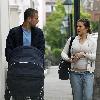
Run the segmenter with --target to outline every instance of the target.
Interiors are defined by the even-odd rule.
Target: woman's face
[[[85,27],[83,22],[77,22],[77,34],[81,36],[85,34],[87,34],[87,28]]]

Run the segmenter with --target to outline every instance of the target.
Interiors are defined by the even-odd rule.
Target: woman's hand
[[[71,63],[75,63],[78,59],[79,61],[79,58],[75,56],[70,56],[72,57],[67,60],[67,61]]]
[[[79,58],[84,58],[86,53],[84,52],[78,52],[80,53],[76,53],[75,56],[75,57],[81,59]]]
[[[73,58],[69,58],[68,61],[68,62],[73,63]]]
[[[72,57],[68,59],[68,62],[73,63],[77,62],[80,58],[84,58],[86,54],[85,52],[80,52],[78,53],[77,53],[72,56],[70,56]]]
[[[80,58],[84,58],[85,56],[85,52],[81,52],[74,54],[71,58],[71,62],[77,62]]]
[[[74,55],[71,57],[72,63],[73,63],[77,62],[79,59],[79,57]]]

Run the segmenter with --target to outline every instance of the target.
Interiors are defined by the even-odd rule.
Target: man
[[[23,24],[17,27],[12,28],[9,32],[8,36],[6,40],[6,47],[5,52],[6,60],[8,63],[8,72],[10,69],[9,67],[11,59],[11,54],[12,54],[14,49],[21,46],[29,46],[29,47],[31,46],[37,48],[43,55],[43,62],[44,60],[45,44],[44,36],[42,30],[36,27],[36,24],[39,22],[38,17],[38,11],[34,9],[30,8],[29,8],[25,10],[24,15],[24,20]],[[16,100],[26,100],[27,97],[23,96],[13,96],[13,99]],[[31,100],[43,100],[43,94],[42,92],[42,97],[35,97],[31,95]],[[9,89],[9,86],[8,87]],[[43,93],[43,90],[42,91]]]

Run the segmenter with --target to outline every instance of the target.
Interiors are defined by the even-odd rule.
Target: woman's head
[[[79,35],[87,33],[90,33],[91,35],[90,23],[88,19],[79,19],[77,22],[77,32]]]

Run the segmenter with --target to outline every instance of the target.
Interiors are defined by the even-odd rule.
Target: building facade
[[[92,16],[91,17],[93,21],[99,21],[100,19],[100,0],[95,0],[93,4],[93,8],[91,12],[90,12]]]
[[[46,0],[46,16],[48,17],[52,12],[53,11],[55,10],[55,4],[56,0]]]
[[[38,10],[39,15],[39,19],[38,28],[39,26],[42,30],[45,23],[45,18],[46,14],[45,7],[45,0],[9,0],[9,14],[10,24],[10,28],[17,26],[23,23],[24,15],[25,8],[26,9],[30,7]]]
[[[6,42],[5,44],[7,34],[9,30],[9,21],[8,6],[8,1],[6,0],[0,0],[0,100],[4,100],[5,85],[5,75],[6,77],[5,73],[6,67],[7,63],[6,65],[5,55],[4,50],[5,52],[5,46]]]
[[[91,15],[92,22],[93,21],[99,21],[100,19],[100,0],[81,0],[83,4],[83,6],[85,10],[86,11],[90,13]]]

